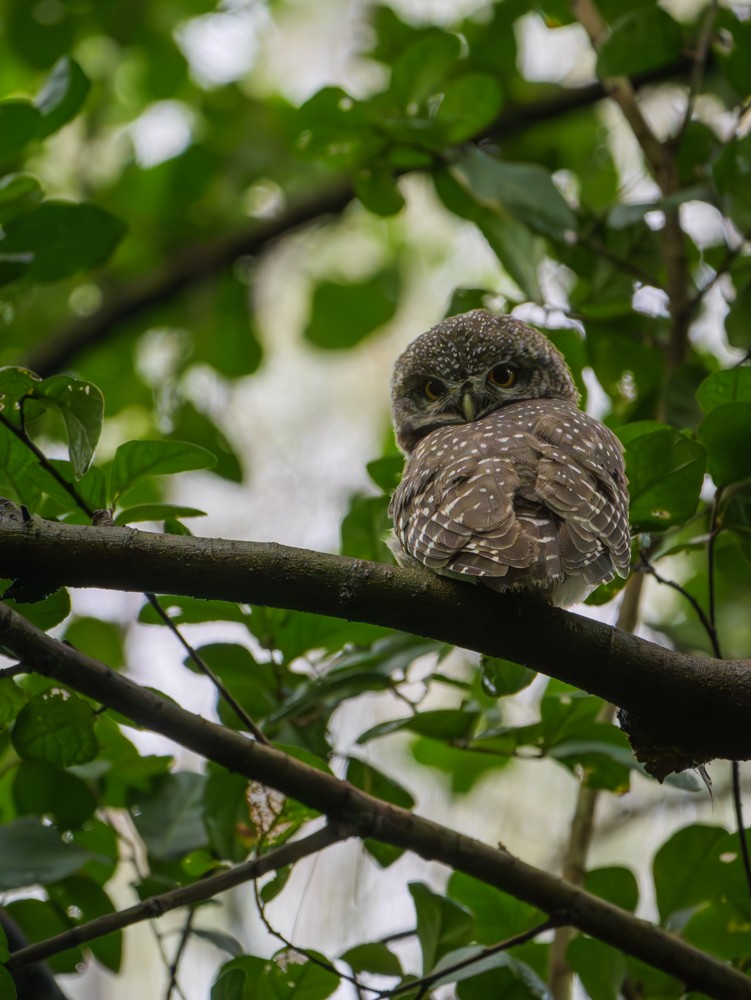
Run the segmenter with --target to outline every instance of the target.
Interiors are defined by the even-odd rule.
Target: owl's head
[[[478,420],[500,407],[522,399],[541,398],[568,399],[578,404],[579,394],[563,356],[546,337],[521,321],[508,316],[496,316],[484,310],[476,310],[448,318],[412,342],[396,362],[392,383],[392,410],[398,445],[409,453],[424,435],[442,426]]]

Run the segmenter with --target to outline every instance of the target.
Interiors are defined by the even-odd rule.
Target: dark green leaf
[[[135,825],[151,856],[157,859],[179,858],[192,851],[207,846],[207,837],[203,822],[203,797],[207,777],[193,772],[182,771],[162,776],[153,783],[152,790],[145,794],[134,793],[132,799]]]
[[[124,639],[123,628],[118,624],[100,619],[87,617],[74,618],[68,625],[65,634],[65,640],[77,649],[102,662],[112,669],[118,669],[124,665]]]
[[[412,809],[415,804],[415,799],[403,786],[369,764],[355,758],[349,757],[344,778],[356,787],[375,797],[394,804],[404,809]]]
[[[424,711],[416,715],[379,724],[366,731],[358,737],[357,744],[364,744],[376,738],[396,732],[403,731],[413,732],[440,740],[459,740],[467,738],[473,731],[480,717],[480,712],[455,709],[441,709]]]
[[[214,456],[203,448],[187,442],[156,440],[138,440],[127,442],[120,446],[115,453],[111,471],[110,491],[113,502],[123,493],[144,477],[171,474],[211,467],[215,461]]]
[[[482,204],[495,211],[501,206],[533,230],[557,240],[568,240],[577,230],[576,216],[554,184],[548,172],[541,165],[501,161],[490,156],[475,147],[470,147],[453,165],[452,174]]]
[[[238,957],[244,953],[243,947],[237,939],[228,934],[220,931],[204,928],[192,927],[191,932],[194,936],[209,942],[219,949],[224,951],[233,957]]]
[[[97,806],[96,800],[83,780],[60,767],[41,761],[22,761],[15,773],[13,784],[13,793],[18,815],[51,816],[61,829],[71,829],[79,827],[92,816]]]
[[[48,887],[50,901],[55,902],[71,921],[74,927],[103,916],[114,914],[115,908],[110,898],[97,882],[92,879],[79,876],[71,876]],[[122,955],[122,931],[119,930],[97,938],[88,944],[97,960],[113,973],[119,973]]]
[[[386,945],[380,942],[357,945],[341,954],[341,960],[347,963],[355,974],[366,972],[387,976],[402,976],[403,972],[399,959]]]
[[[751,402],[751,367],[735,367],[730,369],[717,372],[710,375],[702,382],[697,391],[697,399],[704,413],[708,413],[719,405],[740,401]]]
[[[41,116],[38,110],[28,101],[16,99],[0,101],[0,163],[4,163],[13,159],[21,152],[29,141],[37,136],[40,126]],[[5,253],[2,242],[0,242],[0,253]]]
[[[406,112],[413,105],[420,105],[429,97],[443,90],[443,82],[460,55],[461,47],[459,38],[455,35],[432,28],[422,37],[408,45],[399,55],[394,62],[389,93]]]
[[[722,197],[720,206],[730,216],[737,227],[744,233],[751,228],[751,190],[749,189],[748,178],[751,167],[751,134],[747,134],[741,138],[734,139],[727,143],[711,169],[714,182]],[[744,343],[748,345],[748,331],[741,331]]]
[[[18,715],[12,733],[13,747],[22,759],[44,761],[64,767],[88,762],[97,755],[98,745],[93,726],[94,715],[90,706],[77,695],[53,690],[34,696]]]
[[[34,175],[27,173],[13,173],[0,178],[0,224],[4,224],[15,215],[35,207],[42,198],[42,191],[38,180]]]
[[[56,281],[104,263],[124,236],[126,227],[122,221],[99,207],[91,204],[75,204],[59,201],[46,201],[35,210],[11,219],[5,227],[5,236],[0,242],[0,255],[30,255],[30,261],[25,273],[29,279],[43,283]]]
[[[751,346],[751,284],[747,284],[739,290],[725,318],[725,331],[730,344],[735,347],[748,351]],[[736,367],[727,371],[715,373],[711,378],[722,376],[726,378],[736,374],[740,380],[746,380],[749,369],[745,367]],[[744,392],[739,396],[735,396],[721,400],[723,402],[729,402],[739,398],[746,398]]]
[[[171,504],[152,503],[154,504],[143,504],[120,511],[115,517],[115,523],[119,525],[149,521],[163,521],[168,518],[189,518],[206,516],[206,512],[193,507]]]
[[[382,216],[389,216],[397,214],[404,207],[404,199],[397,185],[395,176],[389,166],[385,164],[362,167],[355,176],[355,192],[358,198],[369,211]]]
[[[448,895],[473,913],[476,922],[475,931],[475,940],[485,945],[490,945],[531,928],[544,920],[544,914],[521,900],[460,872],[454,872],[449,879],[447,890]]]
[[[389,455],[369,462],[366,467],[368,474],[372,480],[384,493],[389,494],[395,489],[401,478],[405,459],[400,455]]]
[[[273,878],[263,885],[260,891],[260,895],[263,902],[267,903],[278,896],[287,883],[292,872],[292,866],[286,866],[275,872]]]
[[[305,331],[305,338],[317,347],[325,349],[340,349],[353,347],[376,329],[388,322],[395,313],[397,293],[393,273],[384,272],[362,282],[346,284],[331,282],[322,282],[316,287],[311,304],[311,311]]]
[[[90,383],[66,376],[61,375],[49,378],[36,386],[33,394],[34,398],[55,404],[59,409],[65,425],[69,444],[69,456],[76,480],[81,479],[89,467],[101,433],[104,408],[104,399],[100,390]]]
[[[577,935],[566,950],[566,958],[572,969],[580,978],[590,1000],[619,1000],[626,970],[626,964],[623,954],[593,938]]]
[[[0,681],[0,726],[5,727],[9,722],[13,721],[26,703],[27,696],[23,689],[18,686],[13,678],[2,678]]]
[[[638,530],[663,530],[671,525],[683,522],[695,512],[702,486],[706,459],[702,445],[672,428],[652,422],[641,422],[618,429],[626,448],[626,462],[631,500],[630,516],[632,525]]]
[[[10,973],[5,966],[0,966],[0,1000],[17,1000],[17,993],[15,981]]]
[[[490,696],[499,698],[516,693],[530,685],[537,675],[535,671],[510,661],[492,657],[482,656],[481,661],[483,688]]]
[[[679,57],[683,46],[683,35],[680,27],[663,8],[649,3],[627,13],[613,23],[610,35],[605,39],[598,51],[597,72],[599,77],[614,77],[642,73],[666,64]]]
[[[751,402],[740,401],[716,406],[706,417],[698,429],[698,437],[707,450],[707,460],[708,470],[717,485],[723,486],[746,479],[751,476],[751,449],[748,444],[751,439]]]
[[[727,831],[718,827],[711,827],[697,824],[677,831],[658,851],[653,861],[653,872],[657,904],[662,921],[667,921],[670,916],[697,904],[716,899],[719,890],[718,875],[717,845],[727,841]]]
[[[487,962],[477,963],[482,970],[481,974],[465,979],[457,986],[457,996],[462,1000],[484,1000],[489,996],[512,1000],[548,1000],[550,995],[544,982],[531,967],[506,953],[490,957]],[[471,976],[472,968],[466,971]]]
[[[422,971],[424,975],[432,971],[440,957],[471,940],[475,922],[471,914],[461,905],[435,893],[424,884],[417,882],[411,882],[408,887],[415,906],[417,925],[417,934],[421,946],[423,961]]]
[[[61,933],[69,931],[71,927],[71,921],[54,903],[32,898],[18,899],[4,907],[8,915],[19,927],[26,940],[30,943],[48,939]],[[56,973],[74,973],[84,963],[84,956],[81,948],[73,947],[57,954],[47,960],[52,971]]]
[[[86,862],[92,858],[92,853],[79,846],[64,842],[57,830],[30,818],[23,818],[0,826],[0,889],[6,891],[40,883],[44,884],[64,878],[76,871]]]
[[[78,114],[89,92],[90,82],[78,64],[67,56],[63,56],[55,65],[34,102],[41,114],[39,136],[44,137],[56,131]]]
[[[388,496],[370,497],[357,495],[351,499],[349,509],[342,522],[341,529],[341,553],[346,556],[378,562],[393,563],[393,558],[384,540],[390,531],[391,521],[387,514]]]
[[[502,101],[502,90],[496,78],[486,73],[468,73],[445,83],[443,87],[443,95],[435,115],[435,121],[442,126],[443,137],[448,144],[457,144],[472,138],[478,134],[497,117]]]
[[[622,908],[633,912],[636,908],[639,897],[638,884],[634,875],[630,870],[622,867],[607,867],[589,870],[586,874],[584,886],[587,891]]]

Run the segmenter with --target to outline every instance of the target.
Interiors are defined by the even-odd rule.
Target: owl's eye
[[[423,392],[426,398],[431,401],[434,401],[444,394],[446,390],[445,386],[440,380],[434,379],[428,379],[423,386]]]
[[[509,364],[499,364],[492,369],[488,375],[488,380],[497,387],[502,388],[510,388],[516,383],[518,375],[517,369],[513,366]]]

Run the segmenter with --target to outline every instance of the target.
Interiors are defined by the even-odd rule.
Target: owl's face
[[[570,372],[560,352],[540,332],[509,316],[495,316],[483,310],[477,310],[448,318],[412,342],[396,362],[392,384],[392,410],[398,445],[408,454],[424,435],[442,426],[472,422],[503,406],[518,400],[545,397],[579,401],[579,395]]]

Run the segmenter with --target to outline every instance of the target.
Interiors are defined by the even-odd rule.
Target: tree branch
[[[153,534],[123,527],[75,526],[33,518],[25,523],[0,516],[0,574],[43,585],[48,592],[62,585],[183,595],[300,610],[399,629],[512,660],[561,679],[618,705],[639,720],[642,729],[654,730],[663,744],[683,749],[696,764],[717,758],[751,759],[751,661],[724,661],[674,651],[523,595],[498,595],[481,587],[442,579],[426,571],[410,570],[272,544]]]
[[[91,658],[42,632],[6,605],[0,604],[0,645],[12,651],[35,672],[65,684],[144,727],[160,733],[228,769],[269,786],[327,815],[330,821],[353,828],[358,835],[413,851],[425,859],[439,861],[516,897],[559,919],[565,919],[586,933],[673,976],[693,990],[699,990],[718,1000],[751,1000],[751,979],[729,966],[701,952],[667,932],[521,861],[502,848],[494,848],[371,796],[341,780],[298,761],[273,748],[247,739],[193,714],[122,677]]]
[[[37,344],[18,362],[44,377],[54,374],[72,364],[74,358],[87,348],[110,339],[126,323],[171,300],[186,291],[215,278],[240,257],[258,255],[274,242],[301,227],[339,213],[354,199],[354,191],[350,182],[343,178],[336,187],[316,190],[311,196],[293,205],[274,219],[254,222],[242,229],[174,251],[163,266],[111,291],[97,310],[88,316],[74,320]],[[508,105],[489,128],[478,139],[505,140],[538,124],[590,106],[607,96],[608,90],[598,82],[582,87],[556,90],[552,93],[527,103]],[[693,61],[683,58],[635,77],[633,83],[637,87],[685,76],[691,71]]]
[[[209,899],[236,886],[296,862],[350,836],[352,832],[342,826],[329,825],[301,840],[288,843],[259,857],[188,885],[154,896],[116,913],[106,914],[66,931],[13,952],[6,964],[8,968],[14,969],[44,960],[63,951],[140,922],[160,917],[166,912]]]

